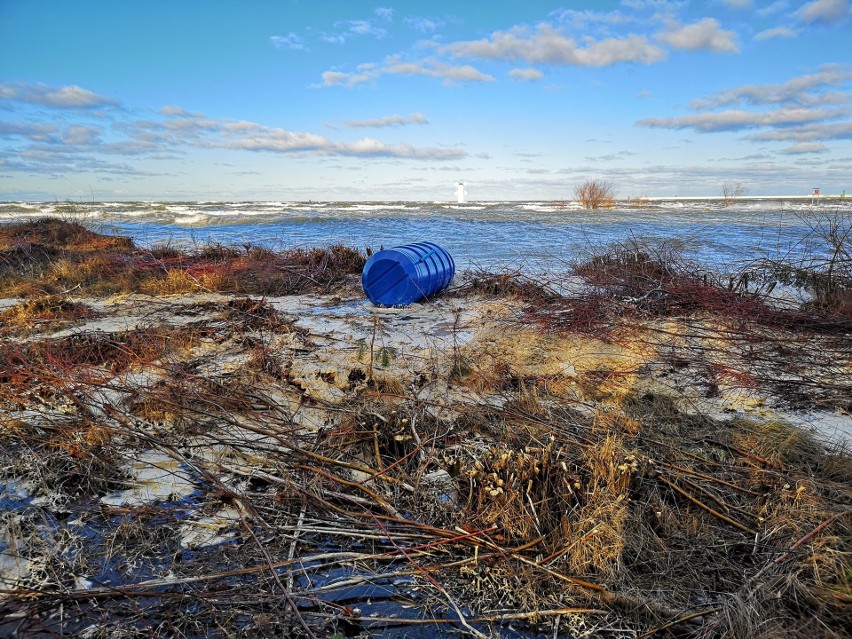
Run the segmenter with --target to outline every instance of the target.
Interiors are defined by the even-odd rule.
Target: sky
[[[815,186],[827,193],[852,192],[852,8],[847,0],[757,0],[568,2],[533,0],[412,1],[310,0],[200,1],[0,0],[0,200],[454,200],[457,181],[466,181],[469,200],[567,200],[584,179],[608,180],[618,197],[720,196],[725,182],[742,184],[753,195],[808,195]]]

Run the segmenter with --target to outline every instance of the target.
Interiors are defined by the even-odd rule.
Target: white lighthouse
[[[466,183],[461,181],[456,183],[456,187],[457,203],[466,203],[466,198],[467,193],[466,188]]]

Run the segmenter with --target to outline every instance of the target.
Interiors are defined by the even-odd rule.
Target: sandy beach
[[[850,523],[852,519],[852,337],[848,281],[840,279],[801,298],[781,296],[753,273],[724,281],[634,243],[612,246],[549,282],[516,273],[468,270],[438,297],[403,308],[378,308],[367,302],[358,279],[367,255],[344,246],[278,252],[254,247],[138,248],[132,241],[55,219],[0,226],[0,636],[248,636],[411,637],[660,636],[843,635],[850,619]]]

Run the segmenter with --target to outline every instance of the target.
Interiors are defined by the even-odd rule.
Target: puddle
[[[0,483],[0,513],[9,513],[15,511],[20,511],[26,508],[32,500],[32,496],[29,486],[23,482],[19,482],[15,480],[7,480]]]

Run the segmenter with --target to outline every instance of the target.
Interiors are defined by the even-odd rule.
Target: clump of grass
[[[227,301],[222,315],[229,327],[237,326],[244,330],[262,330],[273,331],[292,330],[293,320],[288,318],[271,306],[266,299],[238,298]]]
[[[125,237],[103,235],[90,231],[79,224],[53,219],[44,219],[36,221],[14,224],[0,225],[0,294],[8,296],[24,296],[64,292],[91,279],[92,273],[100,271],[99,278],[104,278],[113,272],[111,265],[117,255],[125,254],[134,250],[132,241]],[[74,274],[74,264],[82,265],[80,274]],[[89,268],[85,265],[93,262],[97,264]]]
[[[210,292],[216,292],[228,289],[228,273],[223,266],[200,268],[196,266],[190,266],[186,268],[169,268],[160,276],[147,277],[139,286],[140,292],[152,295],[175,295]]]
[[[499,298],[513,298],[530,303],[539,303],[551,301],[561,297],[545,284],[530,278],[519,272],[494,273],[483,270],[476,270],[465,273],[463,285],[457,289],[456,294],[474,293]]]
[[[607,578],[613,578],[620,568],[621,557],[625,541],[625,525],[629,510],[629,485],[639,466],[635,455],[626,451],[619,437],[608,434],[602,439],[582,452],[579,466],[581,481],[574,484],[581,497],[579,506],[571,516],[563,519],[562,530],[566,546],[562,549],[570,571],[575,574],[587,574],[591,570]]]
[[[109,249],[120,249],[127,250],[133,248],[133,241],[126,237],[96,233],[77,223],[51,218],[46,218],[34,221],[19,223],[0,225],[0,250],[7,250],[19,247],[25,247],[31,250],[41,247],[74,249],[80,251],[91,252]]]
[[[24,335],[35,332],[48,332],[64,326],[73,325],[81,320],[94,318],[99,315],[93,308],[80,302],[73,301],[61,296],[45,296],[23,301],[0,313],[0,335]]]
[[[628,511],[628,490],[632,476],[638,467],[634,456],[626,452],[619,438],[608,435],[581,451],[555,447],[553,439],[543,447],[528,446],[521,450],[494,446],[473,462],[465,471],[469,483],[467,504],[461,518],[474,527],[495,529],[492,535],[508,544],[520,545],[539,542],[546,558],[541,564],[568,566],[571,573],[611,578],[617,571],[624,542],[624,524]]]
[[[64,362],[71,366],[89,365],[104,366],[115,372],[121,372],[134,365],[143,365],[165,357],[171,352],[178,352],[182,349],[188,348],[197,341],[198,335],[185,328],[163,326],[113,333],[89,332],[78,333],[58,340],[43,342],[39,345],[34,345],[30,351],[32,361],[45,363]]]
[[[263,344],[257,344],[250,352],[249,358],[246,363],[246,369],[267,375],[277,380],[282,381],[287,379],[288,363],[277,353]]]
[[[360,273],[369,253],[339,244],[327,248],[297,249],[276,252],[260,247],[250,247],[246,250],[217,244],[204,245],[195,251],[182,251],[170,246],[144,250],[135,247],[129,238],[95,233],[77,224],[58,220],[41,220],[37,222],[0,226],[0,295],[23,296],[64,293],[71,291],[98,295],[139,292],[157,295],[166,295],[202,292],[221,292],[248,295],[286,295],[308,290],[325,292],[346,284],[350,275]]]

